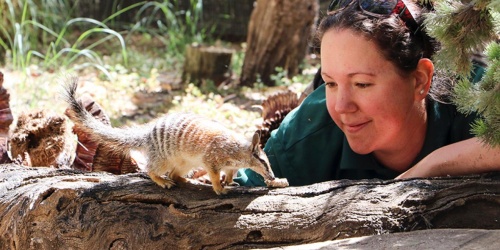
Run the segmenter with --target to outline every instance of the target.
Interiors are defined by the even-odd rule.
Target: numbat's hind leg
[[[173,180],[168,177],[162,177],[154,173],[150,172],[148,174],[153,181],[161,187],[170,189],[171,187],[175,186],[175,184],[174,180]]]
[[[225,174],[226,172],[225,177],[222,183],[225,186],[239,186],[239,184],[233,181],[234,173],[237,171],[233,170],[227,170],[226,169]]]
[[[172,172],[168,175],[169,179],[173,180],[176,183],[189,183],[191,182],[187,179],[181,176],[174,172]]]

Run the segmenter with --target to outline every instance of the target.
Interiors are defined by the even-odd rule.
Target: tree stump
[[[308,43],[315,26],[319,5],[318,0],[257,0],[250,19],[247,37],[247,46],[244,61],[240,78],[240,84],[246,86],[251,86],[255,83],[258,76],[265,85],[274,85],[271,81],[271,75],[276,74],[275,67],[280,67],[288,73],[289,78],[299,73],[299,66],[303,61],[308,49]]]
[[[192,82],[199,86],[205,84],[207,80],[212,81],[215,86],[219,86],[223,82],[230,77],[229,73],[233,51],[232,49],[224,48],[222,47],[210,46],[192,45],[194,44],[186,46],[184,68],[183,66],[182,82]]]
[[[295,245],[361,236],[375,235],[426,229],[453,228],[500,229],[500,173],[460,177],[399,180],[344,180],[325,182],[307,186],[270,189],[263,187],[232,187],[226,196],[217,196],[209,185],[182,184],[169,190],[162,189],[143,174],[114,175],[107,173],[86,173],[68,169],[24,168],[13,165],[1,165],[0,170],[0,245],[7,249],[218,249],[240,249],[274,247]]]

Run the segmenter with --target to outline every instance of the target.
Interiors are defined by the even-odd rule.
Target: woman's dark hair
[[[343,9],[326,16],[322,20],[319,25],[314,38],[315,46],[319,47],[324,33],[331,29],[347,29],[355,31],[373,41],[380,49],[385,58],[390,61],[404,74],[408,73],[417,68],[418,63],[421,58],[432,58],[439,48],[439,43],[433,38],[428,35],[423,27],[423,15],[427,10],[409,1],[404,1],[411,10],[412,15],[418,25],[418,28],[409,28],[404,21],[394,14],[386,17],[375,17],[365,13],[359,9],[359,5],[354,3],[347,6]],[[435,74],[432,85],[436,85],[436,81],[440,82]],[[430,93],[433,98],[442,95]]]

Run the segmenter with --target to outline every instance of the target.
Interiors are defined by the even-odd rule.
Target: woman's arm
[[[397,177],[396,179],[419,177],[452,176],[474,174],[496,171],[500,171],[500,146],[493,147],[482,142],[477,138],[472,138],[466,140],[451,144],[438,149],[432,152],[411,168]]]

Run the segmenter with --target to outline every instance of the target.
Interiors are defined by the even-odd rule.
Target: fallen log
[[[113,175],[109,173],[85,172],[70,169],[26,168],[14,165],[0,165],[0,245],[5,249],[147,249],[237,249],[260,248],[295,245],[361,236],[385,234],[426,229],[455,228],[500,229],[500,173],[458,177],[400,180],[343,180],[320,183],[308,186],[271,189],[260,187],[232,187],[226,196],[217,196],[208,185],[183,184],[168,190],[162,189],[151,181],[145,174],[137,173],[122,175]]]

